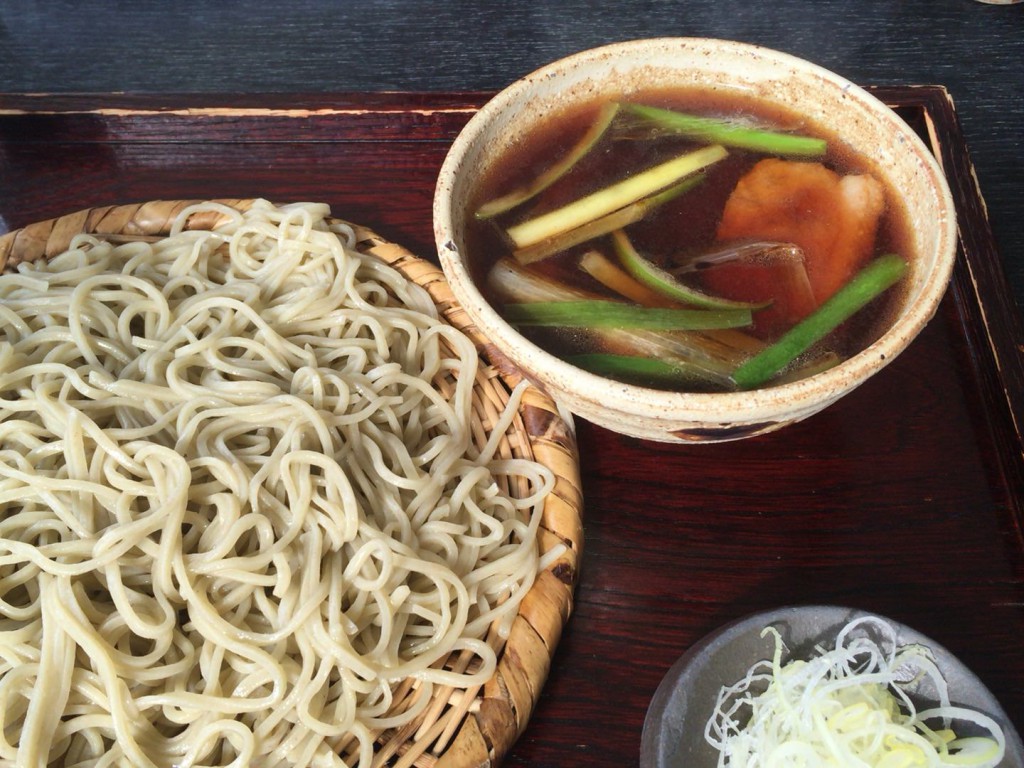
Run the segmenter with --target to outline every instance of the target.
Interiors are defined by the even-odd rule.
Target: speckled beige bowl
[[[489,102],[472,118],[453,144],[441,169],[434,198],[434,231],[442,267],[457,299],[495,346],[562,405],[580,417],[623,434],[666,442],[717,442],[769,432],[818,412],[880,371],[913,340],[934,313],[948,283],[957,245],[953,201],[940,169],[924,144],[898,116],[871,95],[839,76],[793,56],[746,44],[708,39],[667,38],[627,42],[585,51],[547,66],[513,83]],[[467,201],[477,177],[494,158],[551,111],[604,94],[623,94],[635,88],[674,84],[695,85],[744,93],[808,115],[814,122],[841,135],[858,152],[870,160],[902,198],[913,233],[915,253],[904,302],[890,330],[861,353],[830,370],[794,383],[747,392],[716,394],[670,393],[611,381],[565,363],[524,338],[488,304],[470,276],[464,242]]]

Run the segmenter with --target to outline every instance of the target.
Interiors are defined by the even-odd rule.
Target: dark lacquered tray
[[[1018,729],[1024,721],[1024,503],[1022,324],[1003,274],[954,108],[941,86],[874,88],[926,139],[941,160],[957,201],[961,247],[952,285],[935,319],[904,355],[848,398],[803,423],[761,438],[713,446],[669,446],[627,438],[578,422],[586,541],[574,612],[534,717],[506,763],[531,766],[636,764],[645,712],[660,680],[681,652],[718,626],[755,611],[793,604],[841,604],[884,614],[919,630],[957,655],[993,691]],[[361,223],[428,258],[434,258],[430,212],[435,177],[451,141],[486,94],[386,94],[211,96],[0,96],[0,228],[9,229],[86,207],[163,198],[248,197],[328,201],[338,215]]]

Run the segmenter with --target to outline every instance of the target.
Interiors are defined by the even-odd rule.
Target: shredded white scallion
[[[994,768],[1004,756],[1006,741],[999,723],[983,713],[950,703],[945,681],[928,648],[917,644],[899,645],[895,627],[880,618],[868,616],[851,621],[839,631],[833,650],[816,647],[816,657],[782,662],[784,643],[777,629],[768,626],[761,634],[774,636],[774,657],[755,663],[741,680],[720,690],[713,715],[705,727],[705,738],[718,752],[718,768],[810,768],[817,766],[891,768],[943,767]],[[918,711],[907,690],[927,679],[935,689],[938,705]],[[952,723],[970,724],[971,736],[957,736]]]

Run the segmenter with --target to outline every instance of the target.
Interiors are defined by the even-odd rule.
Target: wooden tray
[[[672,662],[698,638],[725,622],[754,611],[793,603],[837,603],[883,613],[933,637],[962,658],[994,692],[1019,730],[1024,723],[1024,388],[1022,323],[1004,278],[954,108],[941,87],[875,88],[933,146],[950,179],[961,220],[961,252],[951,288],[935,320],[898,361],[847,398],[807,421],[763,438],[712,446],[672,446],[633,440],[579,421],[578,433],[585,504],[586,545],[574,611],[532,721],[505,764],[625,766],[636,763],[643,719],[652,694]],[[275,200],[314,199],[429,258],[433,253],[430,211],[435,176],[451,141],[486,96],[481,94],[356,94],[309,96],[0,96],[0,216],[6,229],[91,206],[164,198],[264,196]]]

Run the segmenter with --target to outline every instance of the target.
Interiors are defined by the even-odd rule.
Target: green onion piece
[[[488,219],[506,212],[529,200],[554,183],[563,176],[581,159],[589,152],[605,133],[618,111],[619,103],[608,103],[602,107],[595,121],[568,153],[532,181],[504,195],[482,205],[475,214],[477,219]]]
[[[875,298],[899,281],[908,268],[907,262],[896,254],[888,254],[876,258],[861,270],[814,312],[785,333],[779,340],[740,366],[732,375],[739,389],[750,389],[758,387],[772,379],[775,375],[796,358]]]
[[[504,305],[504,316],[513,325],[607,329],[612,328],[627,328],[653,330],[695,330],[742,327],[751,324],[750,310],[740,309],[717,310],[658,308],[645,307],[606,300],[581,300],[573,301],[514,303]]]
[[[760,308],[766,305],[730,300],[704,293],[677,280],[669,273],[640,256],[623,230],[618,230],[612,233],[612,239],[616,254],[625,270],[637,280],[663,295],[680,302],[709,309],[749,309]]]
[[[772,380],[774,386],[797,381],[821,373],[834,367],[842,362],[842,357],[836,352],[832,350],[824,350],[822,353],[798,365],[788,367]]]
[[[520,264],[528,264],[544,259],[587,241],[601,237],[645,218],[651,210],[692,189],[704,180],[704,174],[697,174],[689,177],[674,185],[566,232],[561,233],[525,248],[514,251],[513,255]]]
[[[566,356],[566,362],[598,375],[621,379],[638,380],[678,385],[689,380],[689,374],[685,367],[654,358],[608,353],[595,352]]]
[[[654,193],[724,158],[728,153],[723,147],[716,145],[693,151],[632,175],[562,207],[510,227],[507,232],[515,247],[521,249],[580,226]]]
[[[585,331],[575,330],[574,334],[584,334],[606,351],[662,359],[690,373],[691,386],[727,390],[735,390],[732,373],[751,353],[746,346],[733,343],[729,336],[742,333],[734,329],[662,332],[639,329],[589,329]],[[509,258],[500,258],[487,275],[487,287],[506,302],[515,303],[596,299],[602,296],[564,285],[521,265]]]
[[[763,152],[776,155],[799,157],[819,157],[825,154],[828,145],[824,139],[753,128],[726,121],[686,114],[666,109],[636,104],[624,104],[624,109],[662,128],[698,141],[711,142],[726,146]]]

